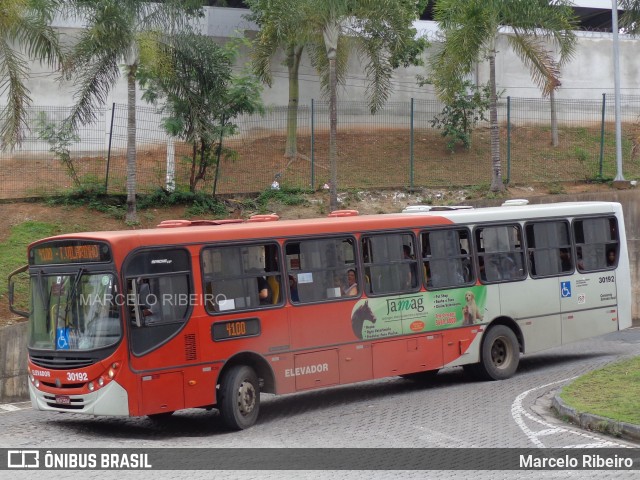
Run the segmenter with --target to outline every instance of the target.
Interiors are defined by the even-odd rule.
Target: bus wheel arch
[[[495,320],[486,328],[480,349],[480,363],[465,365],[465,372],[474,378],[484,380],[502,380],[512,377],[516,372],[519,362],[520,353],[524,351],[524,346],[522,333],[517,325],[513,320],[506,317],[502,317]]]
[[[503,325],[511,329],[515,335],[518,342],[518,347],[521,354],[525,353],[525,347],[524,336],[520,327],[512,318],[504,316],[495,318],[486,328],[486,330],[493,327],[497,325]]]
[[[260,387],[260,391],[264,393],[276,393],[275,376],[271,367],[264,357],[253,352],[240,352],[232,357],[226,362],[219,375],[219,379],[223,378],[227,370],[237,365],[245,365],[253,369],[256,373],[259,379]]]

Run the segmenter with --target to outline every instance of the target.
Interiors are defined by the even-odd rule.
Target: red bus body
[[[102,349],[87,349],[74,356],[72,349],[45,352],[32,341],[29,363],[31,401],[36,409],[104,415],[161,415],[188,408],[220,406],[220,395],[252,395],[251,381],[237,373],[238,385],[221,391],[226,372],[248,367],[256,373],[261,392],[283,394],[388,377],[435,371],[447,366],[472,365],[482,362],[484,333],[496,326],[507,327],[517,340],[515,356],[525,351],[531,319],[510,317],[494,298],[506,284],[484,284],[478,274],[474,274],[472,284],[456,289],[456,298],[449,289],[428,289],[425,268],[417,269],[419,283],[409,291],[386,295],[371,295],[362,287],[357,297],[341,297],[329,302],[296,303],[282,290],[279,303],[255,309],[212,311],[202,299],[206,296],[203,252],[204,248],[268,241],[278,245],[281,284],[286,277],[285,244],[291,240],[350,236],[358,246],[356,263],[360,268],[359,278],[365,283],[361,237],[395,231],[411,235],[416,256],[422,234],[457,225],[469,225],[480,211],[414,215],[335,216],[331,218],[285,221],[262,218],[256,222],[201,225],[178,222],[150,230],[84,233],[54,237],[30,245],[30,252],[40,246],[74,241],[101,242],[108,246],[113,277],[101,272],[91,284],[94,289],[116,281],[115,291],[126,293],[134,281],[126,271],[136,253],[153,255],[172,249],[186,252],[189,263],[189,300],[184,322],[172,327],[171,334],[148,347],[129,305],[119,305],[121,336],[102,353]],[[618,293],[598,320],[603,327],[592,334],[626,328],[627,304],[616,299],[629,287],[619,280],[628,277],[628,261],[620,261],[617,271]],[[455,300],[471,290],[486,293],[478,319],[466,321],[462,319],[463,301]],[[356,328],[358,309],[373,311],[378,318],[374,326],[368,318]],[[246,428],[255,421],[255,416],[243,423],[227,413],[227,422],[231,428]],[[65,286],[53,277],[42,291],[47,293],[57,281],[68,300],[72,282]],[[626,259],[624,229],[618,239],[618,256]],[[32,265],[31,272],[35,286],[44,267]],[[498,221],[501,215],[498,208],[490,210],[485,221]],[[531,214],[515,214],[520,218],[545,216],[534,209]],[[522,288],[535,281],[526,276],[518,285]],[[575,205],[557,213],[565,217],[575,210]],[[603,215],[621,215],[602,206]],[[576,213],[589,216],[593,210],[586,207]],[[45,306],[53,313],[51,298]],[[515,211],[510,211],[502,216],[510,219]],[[469,246],[474,231],[469,227]],[[479,271],[478,258],[474,258],[475,269]],[[79,270],[76,276],[86,275],[86,270]]]

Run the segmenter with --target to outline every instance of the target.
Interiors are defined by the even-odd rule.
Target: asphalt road
[[[640,327],[522,357],[518,373],[509,380],[498,382],[472,382],[457,368],[443,370],[431,383],[417,383],[399,378],[395,378],[278,397],[263,396],[260,417],[256,425],[248,430],[233,433],[225,431],[215,411],[189,410],[177,413],[163,423],[156,423],[146,418],[98,418],[69,414],[31,411],[29,404],[0,405],[0,448],[38,448],[89,447],[94,448],[119,447],[132,449],[168,447],[187,448],[353,448],[492,448],[496,455],[504,448],[636,448],[640,446],[612,437],[575,428],[556,418],[550,410],[550,399],[560,387],[580,375],[622,358],[640,355]],[[581,478],[615,479],[640,477],[640,471],[520,471],[324,471],[165,471],[148,472],[85,471],[11,472],[11,478],[150,478],[274,478],[509,478]]]

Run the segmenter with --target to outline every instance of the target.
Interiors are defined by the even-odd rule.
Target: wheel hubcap
[[[509,358],[510,353],[509,348],[505,341],[499,337],[493,344],[491,350],[491,356],[493,364],[498,368],[504,368]]]
[[[239,411],[244,415],[251,413],[255,407],[256,401],[256,392],[254,387],[251,383],[247,381],[243,381],[240,386],[238,390],[238,403]]]

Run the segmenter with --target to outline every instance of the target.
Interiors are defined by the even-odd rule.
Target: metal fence
[[[441,187],[489,185],[491,172],[490,132],[488,124],[482,122],[473,131],[469,150],[459,146],[451,152],[441,131],[432,126],[433,118],[441,113],[443,106],[439,101],[391,102],[374,115],[363,102],[340,102],[338,106],[338,189],[353,189]],[[602,100],[556,100],[559,144],[552,147],[550,101],[546,99],[507,98],[499,103],[501,159],[505,181],[520,184],[614,178],[616,170],[613,100],[604,96]],[[248,193],[265,190],[276,180],[283,185],[307,188],[319,188],[329,181],[329,116],[327,103],[316,101],[298,108],[297,157],[285,157],[287,107],[269,107],[264,115],[245,116],[235,119],[239,127],[237,134],[223,139],[224,146],[234,151],[235,155],[220,161],[216,192],[222,194]],[[0,151],[0,198],[40,197],[62,193],[76,186],[64,165],[50,150],[50,144],[42,138],[45,124],[60,125],[69,109],[54,107],[33,107],[30,113],[28,133],[22,145],[14,151]],[[98,122],[80,127],[77,138],[68,146],[80,185],[103,185],[109,193],[124,193],[126,176],[127,106],[115,104],[101,112]],[[138,192],[147,193],[172,183],[182,190],[189,185],[191,147],[168,137],[161,128],[162,116],[153,108],[139,105],[136,110],[137,174]],[[640,97],[622,97],[622,112],[624,174],[627,179],[640,179],[640,123]],[[210,168],[197,189],[212,193],[215,168]]]

